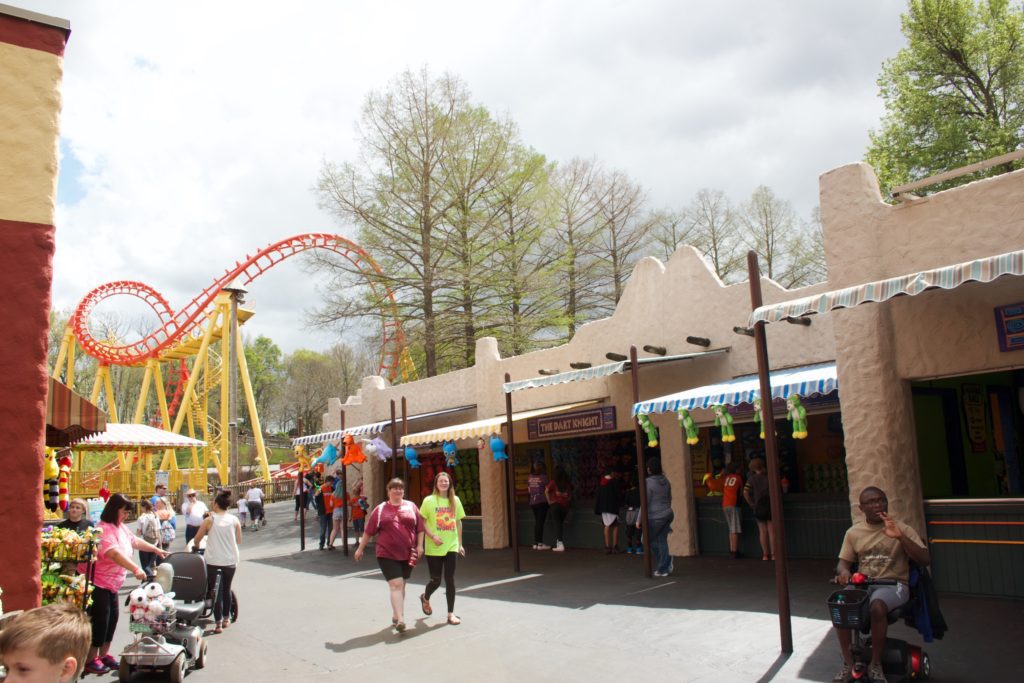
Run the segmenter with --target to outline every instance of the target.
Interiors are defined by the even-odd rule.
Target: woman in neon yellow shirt
[[[455,588],[454,574],[458,555],[466,555],[462,542],[462,520],[465,516],[461,501],[455,494],[451,479],[447,472],[440,472],[435,477],[432,495],[426,497],[421,504],[420,513],[424,520],[425,531],[423,552],[426,556],[430,575],[430,580],[420,598],[422,610],[427,616],[433,613],[429,602],[430,596],[440,587],[442,572],[444,577],[448,612],[447,622],[455,626],[462,621],[454,614]]]

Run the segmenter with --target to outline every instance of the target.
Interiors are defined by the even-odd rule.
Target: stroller
[[[173,607],[155,619],[132,621],[130,627],[136,638],[123,651],[120,658],[119,681],[125,683],[138,671],[165,672],[172,683],[182,683],[188,670],[203,668],[207,661],[207,644],[199,621],[212,613],[215,599],[220,589],[219,576],[215,581],[212,589],[208,588],[207,569],[204,558],[200,555],[191,553],[173,553],[157,569],[157,581],[165,592],[174,591]],[[237,601],[232,591],[231,608],[231,620],[237,620]]]

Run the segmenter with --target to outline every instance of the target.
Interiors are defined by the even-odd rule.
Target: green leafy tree
[[[1024,10],[1020,4],[1004,0],[911,0],[902,19],[902,30],[909,44],[884,65],[878,81],[886,109],[880,128],[871,132],[866,159],[875,169],[885,192],[894,186],[1014,151],[1024,143]],[[938,190],[974,179],[969,175],[935,186]],[[983,172],[989,174],[1011,170],[1010,164]]]
[[[262,426],[266,429],[265,421],[270,419],[274,402],[283,390],[284,379],[281,350],[272,340],[263,335],[258,335],[254,341],[244,343],[244,352],[257,411],[260,417]]]

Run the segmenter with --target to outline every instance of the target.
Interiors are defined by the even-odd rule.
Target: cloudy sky
[[[624,170],[647,189],[651,208],[680,208],[702,187],[719,188],[742,201],[760,184],[768,184],[806,217],[817,203],[818,174],[862,157],[870,130],[883,112],[875,83],[881,64],[904,44],[898,18],[905,5],[897,0],[650,1],[410,1],[196,2],[5,0],[21,7],[71,20],[72,32],[65,58],[54,306],[70,310],[90,288],[115,279],[141,280],[160,290],[177,310],[233,263],[269,243],[298,233],[332,231],[351,237],[354,231],[318,210],[311,188],[323,160],[346,161],[356,153],[356,123],[364,96],[407,68],[459,74],[478,103],[515,119],[525,142],[555,160],[594,156],[609,167]],[[304,313],[317,303],[317,287],[293,259],[252,284],[247,304],[258,313],[246,326],[247,335],[267,334],[287,352],[301,347],[323,349],[335,341],[332,335],[304,328]],[[137,316],[134,307],[110,302],[103,309]]]

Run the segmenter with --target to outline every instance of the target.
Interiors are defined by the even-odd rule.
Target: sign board
[[[616,415],[614,406],[605,406],[568,413],[527,419],[528,436],[530,440],[546,439],[558,436],[566,436],[598,432],[614,431],[616,427]]]
[[[1024,349],[1024,302],[1014,304],[995,307],[995,313],[1000,351],[1005,352]]]
[[[169,471],[157,470],[154,474],[154,487],[165,486],[169,486]]]
[[[98,525],[100,521],[100,517],[105,506],[105,502],[99,498],[88,499],[87,504],[88,508],[87,513],[88,518],[92,521],[94,525]]]

